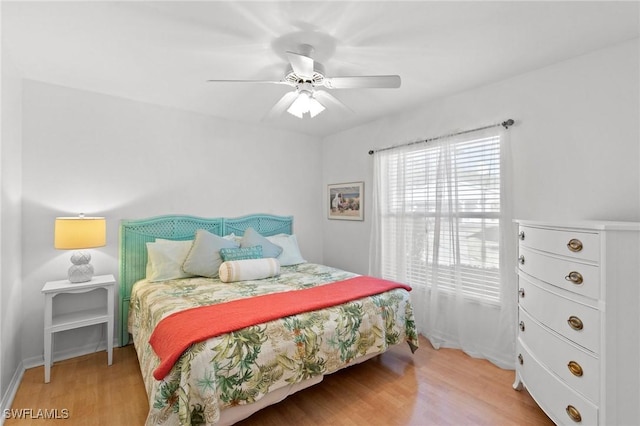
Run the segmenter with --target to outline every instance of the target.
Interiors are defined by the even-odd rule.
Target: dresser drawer
[[[600,312],[594,308],[563,297],[541,287],[529,280],[525,274],[519,273],[519,304],[524,309],[534,318],[546,326],[577,344],[597,354],[599,350],[600,338]]]
[[[600,258],[600,237],[598,233],[545,229],[527,226],[519,226],[519,237],[520,245],[551,253],[588,261],[599,262]]]
[[[524,310],[520,308],[519,317],[519,339],[527,346],[538,361],[552,371],[573,389],[577,391],[595,404],[599,404],[599,386],[600,380],[599,361],[596,357],[577,347],[557,334],[552,332],[534,319]]]
[[[517,366],[521,377],[530,394],[555,423],[561,425],[598,425],[598,407],[569,387],[546,368],[529,352],[529,348],[518,339],[517,351],[521,364]],[[580,423],[572,419],[568,411],[580,416]]]
[[[572,292],[594,299],[600,299],[600,270],[598,266],[575,262],[533,251],[524,247],[520,247],[519,256],[519,269],[540,280]]]

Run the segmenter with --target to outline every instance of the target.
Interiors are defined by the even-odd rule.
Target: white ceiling
[[[635,1],[499,2],[410,1],[236,2],[200,1],[86,2],[2,2],[2,47],[26,78],[158,104],[245,122],[254,122],[287,130],[323,136],[423,104],[432,99],[495,82],[639,36],[639,3]],[[328,76],[399,74],[402,79],[401,89],[337,89],[330,92],[354,111],[349,113],[331,108],[314,118],[299,119],[286,113],[272,120],[264,116],[290,87],[285,85],[207,83],[206,79],[238,79],[281,80],[286,66],[285,50],[296,50],[302,42],[316,47],[315,59],[324,64]]]

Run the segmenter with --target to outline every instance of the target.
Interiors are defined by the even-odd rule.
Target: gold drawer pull
[[[525,240],[525,233],[524,231],[520,231],[519,234],[519,239],[521,240]]]
[[[567,247],[570,251],[575,252],[579,252],[583,249],[583,245],[581,241],[577,239],[572,239],[567,243]]]
[[[571,271],[566,277],[565,275],[565,280],[569,281],[575,284],[582,284],[583,282],[583,277],[580,273],[576,271]]]
[[[570,371],[574,376],[581,377],[583,374],[583,370],[581,366],[576,362],[574,361],[570,361],[567,366]]]
[[[571,315],[567,321],[570,327],[575,330],[582,330],[583,328],[583,323],[580,318]]]
[[[525,330],[525,325],[524,321],[520,321],[519,323],[519,327],[522,332],[526,331]]]
[[[566,408],[567,415],[575,422],[578,423],[582,421],[580,413],[574,406],[570,405],[569,404]]]
[[[520,255],[518,259],[519,263],[522,265],[524,265],[525,261],[525,259],[524,255]]]

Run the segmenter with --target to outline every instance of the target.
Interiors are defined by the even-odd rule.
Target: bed
[[[203,218],[171,215],[146,219],[121,221],[120,230],[120,345],[127,345],[132,335],[149,401],[147,425],[232,424],[300,390],[320,382],[325,375],[376,356],[394,345],[406,343],[412,352],[419,346],[407,287],[400,284],[373,282],[384,286],[372,294],[344,300],[335,305],[322,302],[331,291],[342,296],[345,291],[356,291],[357,283],[376,279],[305,261],[297,250],[292,217],[259,214],[235,218]],[[257,278],[250,273],[238,281],[239,271],[215,277],[194,276],[157,280],[158,261],[150,262],[157,248],[169,244],[176,247],[189,246],[188,256],[192,257],[196,246],[209,237],[221,242],[221,237],[238,245],[253,241],[249,235],[264,243],[225,251],[233,255],[259,251],[254,260],[226,260],[224,265],[274,264],[277,269]],[[218,328],[218,334],[204,338],[200,330],[209,327]],[[252,312],[264,318],[257,324],[244,323]],[[275,246],[281,249],[275,257],[262,252]],[[160,334],[172,321],[175,328],[165,335]],[[175,362],[163,350],[172,345]],[[233,308],[234,314],[217,310]]]

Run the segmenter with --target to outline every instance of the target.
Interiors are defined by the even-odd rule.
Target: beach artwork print
[[[363,220],[364,205],[363,203],[364,191],[363,193],[364,182],[355,182],[351,183],[332,184],[328,185],[328,219],[351,220]]]

